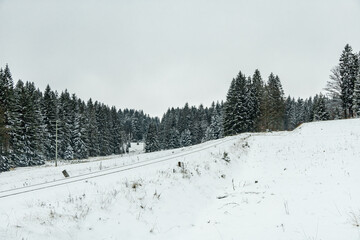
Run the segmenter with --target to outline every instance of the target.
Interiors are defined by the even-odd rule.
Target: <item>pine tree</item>
[[[178,131],[181,132],[181,133],[185,131],[185,130],[190,128],[191,121],[190,110],[188,103],[186,103],[184,107],[181,111],[179,115],[178,127]]]
[[[254,121],[255,129],[256,131],[260,131],[264,130],[263,126],[262,125],[262,119],[264,112],[264,107],[265,107],[263,102],[264,100],[264,83],[261,76],[260,72],[257,68],[253,74],[252,81],[252,88],[255,96],[254,101]]]
[[[296,124],[295,128],[296,127],[303,123],[305,118],[304,105],[304,100],[300,98],[299,97],[296,103]]]
[[[73,123],[72,118],[72,104],[69,92],[66,89],[65,91],[61,93],[59,100],[59,110],[58,133],[58,143],[59,149],[58,147],[60,157],[67,160],[70,160],[69,157],[74,155],[74,153],[69,153],[71,145],[71,131]]]
[[[305,100],[304,107],[304,122],[309,122],[313,121],[313,102],[311,96],[310,98]]]
[[[247,112],[247,116],[246,121],[247,128],[245,131],[251,132],[255,131],[256,126],[256,122],[259,115],[259,107],[257,101],[256,90],[255,86],[252,82],[252,81],[251,77],[248,77],[246,83],[245,88],[246,94],[245,103],[245,107]]]
[[[42,113],[44,117],[44,122],[47,132],[47,136],[44,137],[46,138],[45,145],[45,158],[49,160],[51,159],[55,159],[55,147],[56,131],[57,111],[58,113],[57,106],[57,96],[55,92],[51,91],[51,89],[49,85],[48,84],[45,90],[42,102]]]
[[[63,157],[64,160],[70,160],[74,159],[74,152],[73,148],[72,148],[70,143],[69,142],[64,152]]]
[[[359,61],[357,55],[353,54],[351,46],[347,44],[344,49],[340,58],[339,68],[340,72],[340,77],[341,97],[344,113],[345,118],[353,117],[353,103],[354,87],[359,67]]]
[[[43,153],[44,149],[42,148],[43,144],[42,140],[45,134],[42,131],[42,120],[40,110],[40,103],[37,98],[37,94],[33,83],[28,83],[24,84],[20,79],[15,87],[15,97],[16,103],[14,106],[14,122],[12,134],[13,152],[13,161],[16,166],[27,166],[43,164],[44,160]]]
[[[157,128],[155,124],[153,123],[152,122],[149,126],[146,137],[145,142],[145,152],[152,152],[159,151],[160,149],[160,145],[158,139]]]
[[[206,141],[218,139],[223,137],[223,133],[221,116],[217,109],[215,108],[214,107],[213,112],[211,118],[211,122],[206,131],[205,134],[203,141]]]
[[[10,150],[11,146],[11,129],[13,124],[12,111],[14,103],[13,82],[11,73],[9,69],[8,65],[6,65],[5,70],[0,69],[0,132],[0,145],[1,143],[0,150],[0,154],[4,156],[8,154]],[[12,165],[11,162],[8,164]]]
[[[0,155],[0,172],[7,171],[10,169],[10,168],[7,157],[3,155]]]
[[[316,95],[314,99],[314,121],[320,121],[329,120],[329,115],[327,111],[326,110],[325,102],[325,98],[321,93],[320,95]]]
[[[111,142],[113,142],[113,146],[112,153],[114,154],[118,154],[122,153],[122,147],[123,143],[122,134],[122,129],[120,116],[117,111],[115,107],[112,107],[111,110],[111,118],[113,122],[112,124],[112,128],[113,128],[111,132],[112,134],[112,138]]]
[[[97,127],[96,112],[94,104],[93,104],[91,98],[87,103],[87,111],[88,127],[87,131],[88,141],[88,145],[89,155],[90,157],[99,156],[100,152],[99,143],[99,133]]]
[[[177,129],[173,128],[170,131],[170,136],[168,148],[170,149],[179,148],[180,146],[180,135]]]
[[[228,92],[227,101],[225,105],[225,109],[224,128],[225,135],[231,135],[249,131],[251,130],[253,123],[251,118],[252,114],[249,105],[250,100],[249,99],[248,83],[246,77],[240,71],[237,78],[232,81],[230,88]]]
[[[99,133],[98,138],[99,152],[101,156],[105,156],[111,154],[110,145],[110,131],[109,127],[110,121],[109,112],[108,108],[104,105],[97,102],[95,102],[96,115],[97,129]]]
[[[354,85],[353,102],[353,111],[356,117],[359,118],[360,118],[360,68],[359,66],[357,77]]]
[[[185,129],[181,134],[180,138],[181,144],[182,147],[186,147],[192,145],[191,134],[191,133],[189,129]]]
[[[267,125],[269,130],[273,130],[277,131],[279,130],[283,130],[284,126],[283,127],[284,121],[283,123],[284,111],[284,102],[283,95],[284,95],[280,80],[278,76],[275,76],[272,72],[269,77],[266,90],[267,90],[267,100],[268,102],[267,106],[268,110],[268,114]]]
[[[73,154],[72,154],[68,151],[69,155],[67,157],[70,161],[71,159],[71,154],[74,159],[83,159],[88,157],[88,152],[86,144],[86,136],[85,138],[86,131],[84,128],[85,123],[84,118],[84,110],[80,111],[81,100],[79,102],[75,94],[73,94],[72,99],[72,116],[71,137],[71,147],[73,150]]]
[[[236,132],[234,128],[235,122],[235,118],[234,114],[236,102],[237,101],[236,96],[236,88],[235,90],[236,81],[237,80],[233,79],[227,94],[227,98],[225,103],[224,106],[224,122],[223,120],[224,128],[224,132],[225,136],[233,135],[237,133]]]
[[[285,102],[284,122],[284,129],[287,130],[293,130],[296,126],[297,119],[296,118],[296,104],[294,99],[289,96],[288,97]]]

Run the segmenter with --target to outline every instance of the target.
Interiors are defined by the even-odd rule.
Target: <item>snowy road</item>
[[[235,138],[227,138],[213,141],[209,144],[209,143],[187,148],[186,150],[175,153],[172,151],[166,151],[168,155],[161,157],[156,157],[152,159],[143,160],[136,163],[130,163],[123,166],[113,167],[106,169],[88,173],[78,175],[71,177],[60,179],[54,180],[50,182],[44,182],[17,188],[9,189],[0,191],[0,199],[3,198],[15,196],[21,194],[30,193],[39,190],[44,190],[50,188],[78,182],[100,177],[103,177],[112,174],[114,174],[138,168],[161,163],[166,161],[170,161],[193,154],[197,152],[204,151],[211,148],[221,144],[225,143],[234,139]]]

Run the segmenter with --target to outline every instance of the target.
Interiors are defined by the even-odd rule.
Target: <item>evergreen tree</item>
[[[0,154],[0,172],[7,171],[10,169],[10,168],[7,157],[3,155]]]
[[[160,145],[158,139],[157,128],[155,124],[153,123],[152,122],[149,126],[146,137],[145,142],[145,152],[152,152],[159,151],[160,149]]]
[[[283,95],[284,95],[280,80],[278,76],[275,76],[272,72],[269,77],[266,90],[267,90],[267,95],[268,107],[267,105],[268,110],[268,114],[267,125],[269,130],[273,130],[277,131],[279,130],[283,130],[284,126],[283,127],[284,107],[284,102]]]
[[[255,129],[256,131],[260,131],[264,130],[263,126],[262,125],[262,117],[264,110],[265,104],[264,106],[263,100],[264,102],[264,83],[261,76],[260,72],[257,68],[253,74],[252,81],[252,87],[254,94],[255,97],[253,101],[254,101],[254,121]]]
[[[181,144],[182,147],[186,147],[192,145],[191,134],[191,133],[189,129],[185,129],[181,134],[180,138]]]
[[[354,115],[358,118],[360,118],[360,68],[359,66],[357,77],[354,85],[353,102],[353,109]]]
[[[123,143],[122,134],[121,120],[119,115],[115,107],[112,107],[111,110],[112,127],[111,136],[111,142],[113,143],[112,148],[112,153],[114,154],[118,154],[122,153],[122,147]]]
[[[71,150],[68,146],[67,151],[68,154],[65,154],[67,159],[71,160],[70,156],[71,157],[75,159],[83,159],[88,157],[88,152],[86,144],[86,129],[84,128],[86,125],[84,117],[84,109],[82,106],[82,111],[80,111],[80,105],[82,104],[80,100],[79,102],[77,98],[73,93],[72,100],[72,115],[71,138],[71,147],[73,151],[72,155],[70,151]]]
[[[294,108],[296,108],[294,99],[289,96],[288,97],[285,102],[284,121],[284,129],[287,130],[292,130],[295,128],[296,124],[296,112],[295,114],[296,109]]]
[[[191,121],[190,110],[188,103],[186,103],[184,107],[181,111],[179,115],[178,127],[178,131],[181,132],[181,133],[185,131],[185,130],[190,128]]]
[[[63,157],[64,160],[70,160],[74,159],[74,152],[73,148],[72,148],[70,143],[69,142],[64,152]]]
[[[7,64],[4,70],[0,69],[0,154],[4,156],[8,154],[10,149],[11,141],[10,137],[12,125],[13,125],[12,112],[14,102],[13,91],[13,82],[11,73]]]
[[[213,113],[211,117],[211,122],[207,129],[205,133],[204,140],[205,141],[218,139],[223,137],[223,133],[221,116],[216,108],[214,108]]]
[[[44,162],[43,151],[43,144],[42,140],[44,136],[41,120],[40,105],[39,101],[37,99],[36,91],[33,83],[28,83],[24,84],[20,79],[15,87],[15,97],[16,103],[14,107],[14,122],[12,134],[13,152],[13,161],[16,166],[27,166],[43,164]]]
[[[341,97],[344,113],[345,118],[353,117],[353,103],[354,87],[357,75],[359,64],[358,58],[355,53],[354,55],[351,47],[348,43],[344,49],[340,58],[339,68],[340,72],[340,79]]]
[[[250,131],[253,124],[251,117],[252,116],[251,109],[249,106],[249,98],[248,83],[245,76],[240,71],[237,78],[233,80],[228,93],[227,100],[225,107],[224,129],[225,135],[231,135],[240,133]]]
[[[170,131],[170,136],[168,148],[170,149],[179,148],[180,146],[180,135],[177,129],[173,128]]]
[[[46,128],[47,134],[45,137],[46,140],[44,144],[45,150],[45,158],[49,160],[51,159],[55,159],[56,131],[57,111],[57,96],[55,92],[51,91],[51,89],[49,85],[48,84],[45,90],[42,102],[42,112],[44,119],[44,123]]]
[[[245,102],[245,106],[247,113],[246,123],[247,127],[246,131],[252,132],[255,131],[255,125],[257,120],[259,116],[259,107],[257,101],[256,89],[254,83],[253,85],[251,77],[248,77],[246,83],[245,87],[246,95]]]
[[[235,87],[236,85],[236,81],[234,78],[231,83],[230,87],[228,91],[226,101],[224,105],[224,118],[223,125],[225,137],[226,136],[237,134],[234,128],[235,122],[235,118],[234,114],[236,102],[237,101],[236,96],[236,91]]]
[[[316,95],[314,99],[314,121],[320,121],[329,120],[329,115],[327,111],[326,110],[325,102],[325,98],[321,93],[320,95]]]
[[[64,159],[68,160],[72,160],[68,158],[74,155],[74,153],[69,153],[70,149],[72,149],[71,144],[71,132],[73,123],[72,114],[72,104],[69,92],[66,89],[65,91],[61,93],[59,101],[59,110],[58,133],[58,144],[59,156]]]
[[[309,122],[313,121],[313,102],[311,96],[310,98],[305,100],[304,107],[304,122]]]
[[[94,104],[93,104],[91,98],[87,103],[87,111],[88,127],[87,131],[88,141],[88,147],[89,155],[90,157],[99,156],[100,152],[99,141],[99,134],[97,126],[96,112]]]

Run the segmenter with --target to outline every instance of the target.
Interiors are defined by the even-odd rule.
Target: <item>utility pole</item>
[[[57,138],[58,126],[57,127],[58,123],[58,122],[56,119],[56,146],[55,161],[55,167],[57,167],[57,162],[58,148],[58,139],[57,141],[58,136]]]

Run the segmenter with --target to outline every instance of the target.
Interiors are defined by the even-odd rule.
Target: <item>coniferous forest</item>
[[[40,165],[46,161],[56,159],[56,130],[57,132],[58,158],[65,160],[84,159],[91,157],[127,153],[130,142],[145,141],[145,152],[150,152],[188,146],[215,139],[246,132],[253,132],[291,130],[305,122],[360,117],[360,54],[353,51],[350,45],[346,45],[341,54],[338,65],[331,70],[330,79],[325,88],[327,95],[320,94],[306,99],[285,96],[279,76],[272,73],[265,80],[257,69],[252,76],[245,76],[241,71],[232,81],[224,102],[213,102],[210,107],[199,106],[199,107],[190,106],[186,103],[183,108],[169,108],[162,118],[153,118],[141,111],[130,109],[121,110],[90,99],[85,102],[66,90],[60,93],[47,86],[43,93],[32,82],[17,81],[15,84],[8,66],[0,70],[0,172],[16,167]]]

